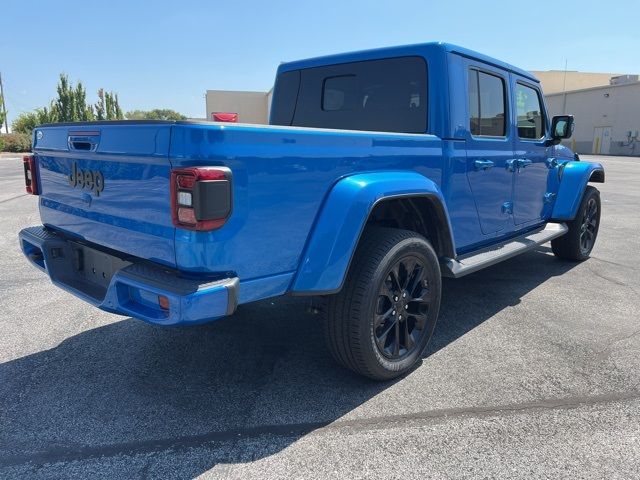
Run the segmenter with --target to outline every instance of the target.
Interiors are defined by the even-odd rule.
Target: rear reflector
[[[170,304],[169,300],[166,296],[162,295],[158,295],[158,303],[161,309],[165,310],[169,310],[170,308]]]
[[[171,170],[171,207],[173,223],[176,227],[200,231],[206,231],[221,227],[227,220],[231,213],[232,199],[231,171],[225,167],[191,167]]]
[[[33,195],[37,195],[40,193],[38,187],[37,164],[33,155],[27,155],[23,157],[23,166],[24,170],[25,186],[26,192]]]
[[[194,225],[195,226],[197,222],[194,209],[188,208],[178,207],[178,221],[182,224]]]
[[[238,113],[215,112],[213,112],[211,116],[213,121],[218,122],[237,123],[238,121]]]

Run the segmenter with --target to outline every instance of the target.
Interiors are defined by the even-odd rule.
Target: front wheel
[[[339,363],[359,374],[378,380],[387,380],[404,374],[414,366],[426,348],[435,327],[440,304],[441,288],[441,276],[437,255],[426,239],[412,231],[386,228],[373,228],[366,231],[357,249],[345,283],[341,292],[329,298],[327,307],[326,332],[327,343],[332,354]]]
[[[554,254],[558,257],[575,261],[585,261],[590,255],[595,243],[599,229],[601,213],[601,204],[599,191],[594,186],[587,186],[577,213],[575,218],[571,221],[567,223],[569,230],[566,234],[556,239],[552,240],[552,249]]]

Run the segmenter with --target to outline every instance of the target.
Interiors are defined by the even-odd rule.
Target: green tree
[[[74,115],[78,121],[93,121],[95,118],[93,108],[92,106],[87,104],[86,99],[86,91],[79,80],[74,92],[74,104],[75,110]]]
[[[67,74],[61,73],[56,90],[58,96],[47,106],[34,111],[20,114],[12,123],[12,127],[16,132],[30,134],[37,125],[49,123],[104,120],[120,120],[125,118],[119,103],[117,94],[110,92],[105,92],[102,88],[98,90],[98,102],[94,105],[87,103],[86,90],[79,80],[75,86],[69,81]]]
[[[124,116],[120,106],[119,105],[118,96],[112,92],[104,92],[104,98],[105,120],[120,120],[124,119]]]
[[[75,96],[75,92],[67,77],[64,73],[60,75],[59,82],[57,86],[57,97],[52,106],[58,122],[71,122],[79,120],[77,115],[78,107],[76,107]]]
[[[101,121],[106,120],[106,114],[105,101],[104,97],[105,97],[104,91],[101,87],[97,92],[98,96],[98,102],[94,106],[96,120]]]
[[[54,123],[59,122],[54,112],[53,107],[53,102],[48,110],[47,107],[40,108],[35,111],[38,118],[38,125],[43,124],[50,123]]]
[[[69,80],[67,75],[61,73],[57,89],[57,99],[53,101],[52,112],[57,122],[74,121],[92,121],[95,117],[93,110],[93,105],[87,104],[86,97],[86,90],[80,81],[74,86]]]
[[[173,110],[169,109],[154,109],[148,111],[140,110],[136,110],[130,111],[125,114],[126,118],[132,120],[185,120],[187,117]]]

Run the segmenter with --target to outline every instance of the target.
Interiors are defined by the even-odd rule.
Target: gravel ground
[[[602,186],[603,214],[601,231],[591,259],[579,265],[556,260],[547,246],[459,280],[445,280],[441,318],[427,356],[416,370],[398,381],[381,384],[363,380],[336,366],[325,351],[318,317],[306,312],[307,300],[287,297],[243,306],[234,316],[197,328],[157,328],[137,320],[103,313],[57,288],[23,259],[16,240],[19,229],[39,223],[36,198],[24,195],[20,158],[0,158],[0,478],[193,478],[405,478],[639,478],[640,466],[640,272],[640,159],[609,157],[601,159],[607,171],[607,183]]]

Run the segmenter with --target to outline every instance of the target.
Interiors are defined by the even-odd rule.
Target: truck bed
[[[441,177],[443,166],[443,141],[432,135],[422,135],[204,122],[147,122],[134,121],[50,125],[37,130],[34,150],[39,160],[41,182],[40,209],[44,225],[63,235],[167,267],[188,275],[211,278],[237,276],[241,283],[240,303],[287,292],[325,196],[340,178],[358,172],[413,169],[438,182]],[[225,166],[231,170],[233,181],[233,213],[222,228],[206,233],[173,227],[170,214],[169,181],[171,170],[185,166]],[[68,177],[75,166],[78,171],[103,172],[105,188],[97,195],[89,189],[70,186]]]

